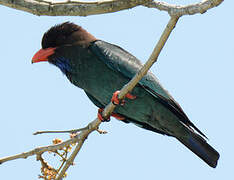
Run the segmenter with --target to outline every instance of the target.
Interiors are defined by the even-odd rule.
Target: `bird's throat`
[[[62,57],[55,57],[53,61],[51,62],[61,70],[63,74],[67,75],[68,72],[71,72],[71,67],[69,61],[69,59]]]

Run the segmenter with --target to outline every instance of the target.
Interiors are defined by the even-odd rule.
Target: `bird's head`
[[[44,35],[41,42],[42,48],[36,53],[35,54],[32,59],[32,63],[42,62],[43,61],[47,61],[57,66],[64,72],[65,69],[67,65],[67,60],[62,58],[58,56],[59,52],[59,49],[65,46],[80,45],[86,47],[92,42],[96,40],[96,38],[81,27],[73,23],[67,22],[54,26],[47,31]]]

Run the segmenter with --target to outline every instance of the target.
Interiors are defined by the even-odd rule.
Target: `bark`
[[[40,16],[40,15],[55,16],[86,16],[90,15],[110,13],[119,11],[133,8],[141,5],[150,8],[155,8],[159,10],[168,12],[172,16],[192,15],[194,14],[201,13],[201,14],[212,8],[221,4],[225,0],[205,0],[199,3],[183,6],[178,5],[174,5],[159,1],[147,0],[102,0],[89,2],[85,1],[73,0],[65,0],[62,2],[58,2],[51,0],[0,0],[0,4],[13,8],[31,13]]]
[[[48,1],[44,0],[0,0],[0,4],[16,9],[24,11],[40,16],[40,15],[57,16],[85,16],[97,14],[102,14],[120,11],[125,9],[129,9],[149,2],[152,2],[152,0],[107,0],[88,2],[86,1],[77,1],[67,0],[63,2],[57,2],[52,0]]]

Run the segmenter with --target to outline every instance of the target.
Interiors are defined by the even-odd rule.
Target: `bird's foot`
[[[109,122],[110,121],[110,117],[109,116],[106,120],[106,118],[102,116],[102,113],[104,109],[100,109],[102,108],[98,109],[98,115],[97,115],[99,120],[103,122]]]
[[[118,104],[123,105],[125,104],[125,100],[124,99],[120,101],[118,97],[118,96],[120,92],[121,91],[115,91],[113,94],[111,101],[114,105],[120,105]],[[136,98],[137,97],[129,93],[127,93],[124,98],[132,99],[132,100]]]
[[[111,116],[114,117],[119,120],[124,120],[126,118],[116,113],[112,113]]]
[[[107,119],[102,116],[103,109],[99,109],[98,112],[98,119],[103,122],[109,122],[110,121],[110,117]],[[119,114],[113,112],[112,111],[111,116],[119,120],[123,120],[126,118],[124,117]]]

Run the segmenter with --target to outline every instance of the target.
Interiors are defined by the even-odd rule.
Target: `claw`
[[[126,118],[116,113],[112,113],[111,116],[114,117],[119,120],[124,120]]]
[[[132,100],[136,99],[136,96],[129,93],[128,93],[124,96],[127,98]]]
[[[99,120],[103,122],[109,122],[110,120],[110,118],[107,119],[102,116],[103,109],[98,109],[98,115],[97,115]]]
[[[110,117],[107,119],[105,119],[102,115],[103,109],[98,109],[98,115],[97,115],[99,120],[103,122],[109,122],[110,121]],[[119,114],[112,112],[111,116],[119,120],[123,120],[126,118],[124,117]]]
[[[113,94],[111,101],[114,105],[120,105],[118,104],[123,105],[125,104],[125,100],[124,99],[120,101],[118,97],[118,96],[120,92],[121,91],[115,91]],[[125,96],[126,98],[131,99],[132,99],[132,100],[136,98],[137,97],[129,93],[128,92]]]
[[[113,94],[111,101],[114,105],[119,105],[120,103],[118,96],[118,95],[120,91],[115,91]]]

